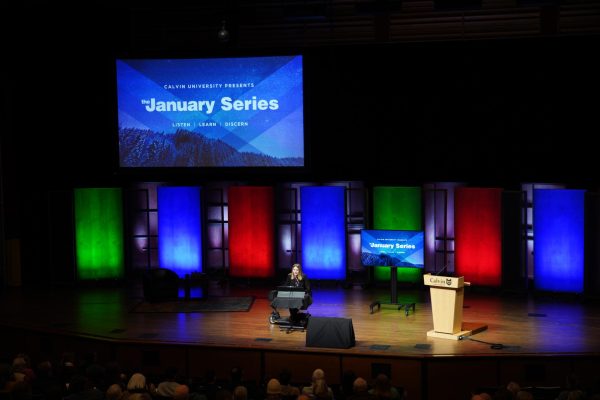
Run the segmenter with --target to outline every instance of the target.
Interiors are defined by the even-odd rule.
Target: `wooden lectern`
[[[424,284],[430,287],[430,294],[432,306],[434,329],[427,332],[427,336],[447,339],[458,340],[487,329],[487,325],[462,323],[464,292],[464,286],[469,286],[469,283],[464,282],[464,277],[451,277],[434,275],[428,274],[424,274]]]

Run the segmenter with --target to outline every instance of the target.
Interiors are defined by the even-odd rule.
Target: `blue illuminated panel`
[[[533,215],[534,241],[534,280],[536,289],[561,292],[570,292],[581,293],[583,289],[584,263],[584,190],[536,189],[534,193]]]
[[[181,277],[193,272],[202,272],[202,260],[200,198],[200,187],[158,187],[158,237],[159,263],[160,267],[171,269]]]
[[[345,279],[346,261],[345,214],[345,188],[334,186],[321,186],[317,187],[301,187],[301,216],[302,266],[309,279]]]

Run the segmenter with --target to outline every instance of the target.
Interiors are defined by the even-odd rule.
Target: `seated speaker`
[[[149,302],[157,302],[175,300],[178,298],[179,285],[180,281],[179,277],[174,271],[164,268],[155,268],[144,273],[143,280],[143,290],[144,298]]]
[[[352,319],[331,317],[313,317],[309,319],[306,337],[306,347],[313,347],[342,348],[346,349],[355,346],[355,337],[352,323]]]

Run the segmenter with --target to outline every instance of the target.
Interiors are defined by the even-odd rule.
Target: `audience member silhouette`
[[[561,391],[558,396],[556,400],[565,400],[569,399],[570,400],[571,392],[578,391],[583,391],[583,385],[581,381],[580,376],[575,373],[569,373],[566,378],[566,385],[565,390]],[[577,394],[573,394],[573,398],[579,395]]]
[[[311,385],[302,388],[301,393],[310,396],[315,396],[315,388],[318,381],[322,380],[324,382],[319,382],[320,387],[324,385],[327,389],[330,394],[330,396],[333,400],[334,396],[332,389],[327,386],[324,371],[319,368],[313,371],[311,379]]]
[[[172,396],[173,400],[188,400],[190,397],[190,393],[189,388],[186,384],[180,384],[175,387],[175,388]]]
[[[281,385],[278,379],[274,378],[271,378],[267,384],[266,391],[266,399],[269,400],[278,400],[282,398],[282,397]]]
[[[317,400],[333,400],[333,392],[331,388],[326,383],[325,379],[317,379],[313,386],[313,398]]]
[[[367,381],[363,377],[359,377],[354,380],[353,385],[352,394],[346,400],[375,400],[377,399],[375,395],[371,393],[369,393],[369,389]]]
[[[123,393],[123,400],[141,400],[144,398],[141,394],[148,394],[155,391],[153,385],[148,385],[146,379],[144,375],[140,373],[133,373],[129,379],[126,387],[126,391]]]
[[[164,375],[164,380],[159,383],[156,388],[156,394],[161,397],[171,398],[174,396],[176,389],[180,384],[178,377],[178,368],[174,366],[166,368]]]
[[[108,400],[121,400],[123,396],[123,391],[120,385],[116,383],[114,383],[107,388],[105,395],[105,399]]]
[[[516,396],[516,395],[521,389],[520,385],[516,382],[515,381],[511,381],[507,384],[506,389],[509,391],[514,395],[512,396]]]
[[[233,394],[233,400],[248,400],[248,391],[246,387],[241,385],[234,387]]]
[[[481,393],[472,395],[471,400],[492,400],[492,398],[488,393],[484,392]]]
[[[291,372],[287,369],[283,369],[280,373],[278,379],[281,385],[281,393],[283,398],[289,400],[295,400],[300,394],[299,388],[290,384],[292,376]]]
[[[72,376],[70,384],[67,392],[68,394],[64,398],[64,400],[104,400],[104,393],[92,385],[90,381],[86,377],[82,375],[77,374]]]
[[[378,399],[381,400],[399,400],[403,398],[399,391],[394,387],[393,387],[389,378],[385,373],[381,373],[377,375],[375,380],[373,389],[368,392],[372,394]]]
[[[218,384],[217,380],[216,371],[210,369],[205,372],[205,376],[204,381],[201,385],[196,391],[200,394],[206,396],[207,399],[211,400],[215,399],[217,391],[223,389],[221,385]]]

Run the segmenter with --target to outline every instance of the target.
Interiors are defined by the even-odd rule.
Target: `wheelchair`
[[[297,330],[304,331],[307,327],[310,314],[306,311],[312,303],[312,296],[302,288],[284,286],[280,286],[276,290],[272,290],[269,295],[269,300],[271,300],[271,307],[273,310],[269,316],[269,323],[279,325],[281,330],[285,330],[289,333],[290,331]],[[288,308],[290,311],[290,317],[282,317],[277,308]]]

